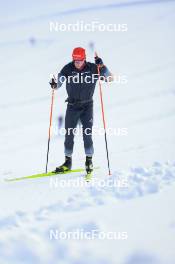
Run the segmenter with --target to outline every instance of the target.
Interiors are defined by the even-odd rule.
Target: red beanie
[[[74,61],[77,60],[82,60],[86,59],[86,56],[85,49],[81,48],[82,47],[77,47],[76,49],[75,47],[72,53],[72,57]]]

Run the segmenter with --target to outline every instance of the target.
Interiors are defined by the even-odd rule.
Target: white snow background
[[[58,264],[175,264],[175,131],[174,127],[175,117],[175,80],[174,76],[175,60],[175,38],[174,34],[175,22],[175,1],[133,1],[96,0],[92,1],[47,1],[6,1],[0,2],[0,173],[0,264],[7,264]],[[45,172],[45,168],[51,92],[48,82],[50,73],[56,73],[71,60],[72,49],[77,46],[86,47],[88,60],[93,62],[93,53],[89,46],[89,42],[94,42],[98,54],[113,73],[127,76],[128,84],[102,84],[107,127],[118,128],[127,128],[128,136],[108,136],[108,144],[112,176],[108,176],[104,136],[94,136],[95,153],[94,158],[94,165],[101,168],[94,171],[94,181],[85,185],[83,172],[55,177],[59,186],[52,185],[50,178],[31,179],[17,182],[6,182],[5,179]],[[104,23],[128,24],[128,32],[49,32],[49,21],[68,24],[79,21],[90,22],[95,20]],[[96,230],[100,233],[116,232],[122,236],[117,239],[57,239],[50,236],[50,230],[58,230],[66,233],[75,231],[92,232]],[[64,137],[53,135],[51,139],[49,162],[49,171],[64,161]],[[56,125],[58,115],[65,113],[66,105],[63,101],[67,98],[64,84],[55,96],[53,121]],[[73,168],[84,167],[85,158],[81,136],[76,136],[73,160]],[[94,96],[94,125],[102,127],[102,120],[98,84]],[[116,182],[126,182],[127,186],[114,186]],[[60,182],[71,183],[71,186],[60,186]],[[122,239],[123,232],[127,232],[127,239]],[[84,184],[79,187],[75,187],[78,181]],[[109,179],[113,186],[108,186]]]

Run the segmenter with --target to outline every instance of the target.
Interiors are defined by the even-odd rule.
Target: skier
[[[66,132],[64,146],[65,158],[65,162],[60,166],[56,168],[55,172],[57,173],[66,171],[71,170],[72,166],[72,159],[74,140],[74,134],[73,132],[76,127],[80,119],[83,129],[83,137],[85,153],[86,157],[85,166],[87,173],[91,173],[93,170],[92,155],[93,157],[94,150],[92,138],[93,114],[93,97],[94,91],[98,77],[98,71],[97,66],[100,70],[100,76],[107,81],[107,77],[111,78],[110,81],[112,80],[112,76],[107,67],[103,63],[102,59],[95,55],[95,63],[87,62],[86,59],[86,53],[84,48],[78,47],[73,50],[72,55],[72,61],[63,67],[61,71],[58,74],[57,83],[54,78],[51,79],[50,84],[52,89],[57,89],[61,87],[62,83],[66,80],[66,88],[68,96],[67,101],[67,107],[65,119],[65,128]]]

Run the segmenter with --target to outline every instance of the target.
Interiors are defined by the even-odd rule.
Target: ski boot
[[[86,160],[85,165],[86,171],[87,173],[91,173],[93,170],[93,168],[92,157],[86,156]]]
[[[86,172],[88,174],[86,174],[85,178],[88,182],[92,177],[93,168],[92,157],[88,157],[87,155],[85,164]]]
[[[71,170],[72,166],[72,157],[65,156],[65,161],[61,166],[57,167],[56,168],[54,172],[57,173],[63,173],[68,171]]]

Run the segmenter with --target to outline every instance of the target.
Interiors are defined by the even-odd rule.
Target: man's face
[[[76,60],[75,59],[74,64],[77,69],[81,69],[83,66],[85,62],[85,60]]]

